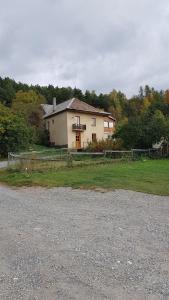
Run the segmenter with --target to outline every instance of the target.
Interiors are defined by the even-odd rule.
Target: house
[[[115,128],[115,120],[110,113],[102,111],[86,103],[75,98],[69,100],[64,102],[57,105],[56,102],[56,97],[53,100],[53,105],[42,104],[42,106],[44,113],[44,117],[46,129],[49,131],[50,141],[51,144],[62,147],[66,147],[74,149],[81,149],[86,147],[89,142],[97,140],[106,139],[112,136],[114,132]]]

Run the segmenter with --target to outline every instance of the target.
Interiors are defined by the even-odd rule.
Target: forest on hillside
[[[136,147],[143,148],[151,147],[153,143],[160,142],[161,139],[169,141],[169,90],[163,90],[159,91],[147,85],[139,89],[138,94],[128,99],[124,93],[120,91],[113,90],[106,94],[101,93],[98,95],[93,91],[87,91],[83,92],[81,89],[68,87],[55,87],[52,85],[45,86],[24,84],[9,78],[0,78],[0,153],[3,154],[9,151],[16,151],[20,148],[27,147],[28,144],[36,142],[42,144],[47,143],[47,133],[43,126],[40,104],[45,103],[51,104],[53,97],[56,97],[58,104],[71,98],[75,97],[91,105],[109,112],[117,119],[116,133],[114,138],[122,140],[121,147],[126,148]]]

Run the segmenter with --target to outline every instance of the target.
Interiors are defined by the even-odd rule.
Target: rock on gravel
[[[82,190],[73,190],[69,188],[55,188],[51,189],[37,188],[29,188],[13,189],[0,185],[0,300],[17,300],[21,299],[28,300],[58,300],[75,299],[79,300],[96,299],[118,299],[144,300],[169,299],[169,197],[163,197],[121,190],[103,193],[99,192]]]

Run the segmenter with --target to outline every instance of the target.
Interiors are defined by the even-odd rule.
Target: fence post
[[[9,168],[10,162],[9,164],[10,157],[10,153],[8,151],[8,161],[7,166],[9,170]]]
[[[151,151],[149,148],[149,156],[150,158]]]
[[[134,152],[132,148],[131,150],[132,160],[134,160]]]
[[[69,151],[67,154],[67,165],[68,167],[72,167],[73,163],[72,158],[72,156]]]

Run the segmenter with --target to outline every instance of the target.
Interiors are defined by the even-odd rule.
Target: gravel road
[[[55,188],[51,189],[39,188],[29,188],[13,189],[0,185],[0,300],[65,300],[69,299],[86,300],[105,299],[122,300],[144,300],[169,299],[169,197],[161,197],[128,191],[118,190],[104,193],[91,191],[75,190],[68,188]]]
[[[2,168],[6,168],[8,164],[8,161],[0,161],[0,170]]]

